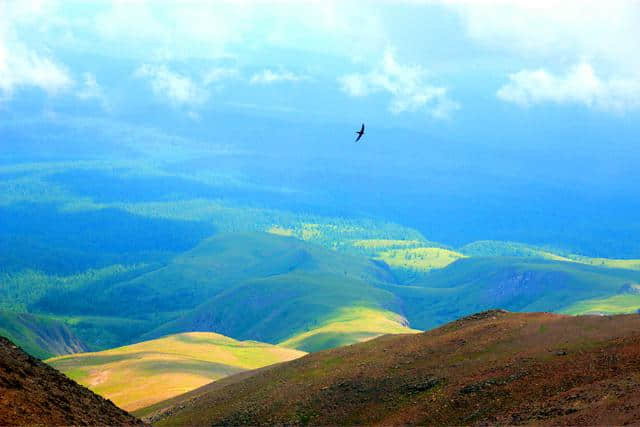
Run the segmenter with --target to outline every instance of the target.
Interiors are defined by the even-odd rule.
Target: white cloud
[[[69,88],[73,85],[73,80],[68,70],[62,65],[57,63],[46,51],[35,49],[27,45],[17,34],[15,27],[20,24],[44,13],[46,2],[39,1],[9,2],[0,2],[0,99],[8,99],[12,97],[15,90],[20,88],[33,87],[39,88],[51,95],[56,94]]]
[[[76,96],[83,101],[91,100],[95,100],[99,102],[104,110],[111,110],[111,105],[101,86],[97,81],[95,75],[87,72],[83,74],[83,78],[82,85],[76,93]]]
[[[51,59],[29,51],[15,44],[11,46],[10,54],[6,46],[0,45],[0,93],[3,98],[10,98],[13,94],[14,90],[23,87],[36,87],[46,91],[49,95],[54,95],[73,86],[73,80],[67,70],[62,66],[57,64]]]
[[[509,76],[509,82],[498,90],[497,95],[502,100],[515,103],[521,106],[527,106],[547,102],[551,102],[559,104],[572,103],[583,104],[588,107],[611,112],[623,112],[640,106],[640,81],[629,79],[611,79],[605,80],[597,76],[592,66],[586,63],[582,63],[574,66],[565,75],[558,75],[551,73],[544,69],[530,70],[523,70]]]
[[[223,80],[236,77],[239,73],[237,69],[233,68],[225,67],[215,67],[206,72],[203,78],[204,85],[208,85],[219,82]]]
[[[493,47],[497,47],[543,58],[568,59],[587,58],[604,62],[627,69],[637,67],[640,63],[637,53],[640,43],[640,3],[636,0],[621,0],[613,2],[605,2],[598,0],[583,0],[491,1],[445,1],[445,3],[455,8],[463,19],[470,37],[475,40]]]
[[[427,82],[427,73],[420,65],[401,65],[395,59],[391,51],[387,51],[380,64],[367,74],[350,74],[342,76],[338,80],[341,85],[342,90],[350,96],[361,97],[376,93],[385,92],[391,95],[389,110],[395,114],[410,112],[425,111],[433,117],[439,119],[448,118],[452,112],[460,108],[459,104],[448,97],[447,88],[433,85]]]
[[[252,84],[262,84],[266,85],[271,84],[285,82],[297,82],[301,81],[310,80],[310,76],[300,75],[296,74],[290,71],[274,71],[270,69],[264,69],[262,72],[256,73],[250,78],[249,82]]]
[[[605,2],[597,0],[545,0],[516,2],[503,0],[492,1],[472,0],[449,1],[441,1],[458,12],[471,39],[495,51],[502,51],[514,58],[520,58],[529,63],[538,63],[538,67],[528,67],[508,76],[508,82],[496,92],[500,99],[522,105],[528,105],[549,102],[561,104],[568,103],[577,103],[602,111],[619,113],[640,108],[638,100],[640,81],[640,0],[621,0],[613,2]],[[567,70],[564,74],[553,73],[548,69],[562,69]]]
[[[206,92],[196,84],[193,80],[188,77],[169,70],[166,66],[145,64],[138,68],[134,74],[135,77],[148,79],[154,94],[159,97],[168,99],[175,106],[198,105],[202,103],[206,100],[207,96]]]
[[[90,17],[97,33],[102,40],[109,42],[109,50],[148,61],[164,61],[188,58],[216,58],[233,53],[238,46],[248,47],[254,52],[264,52],[265,48],[273,47],[298,49],[301,45],[310,51],[327,53],[339,51],[350,55],[379,46],[384,33],[377,17],[368,11],[373,8],[365,2],[336,0],[188,0],[179,2],[172,0],[155,0],[151,1],[113,1]]]

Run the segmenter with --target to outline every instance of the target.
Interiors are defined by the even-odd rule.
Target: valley
[[[497,307],[513,311],[550,311],[575,315],[630,313],[640,308],[634,291],[640,281],[639,260],[590,257],[551,247],[500,241],[478,241],[456,248],[426,239],[419,231],[390,222],[356,217],[335,217],[247,204],[212,195],[211,178],[166,175],[151,166],[133,176],[125,164],[72,163],[39,165],[37,175],[29,165],[7,167],[1,210],[11,226],[4,229],[0,297],[0,331],[31,353],[127,410],[137,410],[237,373],[284,361],[301,355],[370,340],[384,334],[416,334],[470,314]],[[251,357],[232,363],[217,349],[230,348],[244,352],[249,345]],[[98,187],[77,186],[82,179],[102,181]],[[46,224],[65,224],[54,230]]]

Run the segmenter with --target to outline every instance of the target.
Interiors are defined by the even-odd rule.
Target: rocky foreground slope
[[[0,425],[142,425],[141,421],[116,406],[112,402],[101,397],[71,380],[59,372],[23,351],[6,338],[0,336]]]
[[[545,313],[511,313],[495,310],[467,317],[428,332],[413,335],[385,336],[367,342],[312,354],[293,361],[224,379],[144,411],[145,416],[159,425],[263,424],[447,424],[556,424],[579,425],[640,423],[640,315],[570,317]]]

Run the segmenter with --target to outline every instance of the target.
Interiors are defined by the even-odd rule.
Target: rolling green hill
[[[555,249],[540,248],[530,245],[514,242],[488,241],[478,241],[464,246],[459,251],[470,256],[481,257],[510,257],[533,258],[572,262],[589,265],[602,267],[635,270],[640,270],[640,259],[620,259],[591,257],[569,253]]]
[[[414,270],[424,272],[445,267],[457,260],[465,257],[463,254],[453,251],[441,248],[429,247],[415,247],[417,248],[397,249],[392,249],[383,251],[379,253],[378,258],[384,261],[392,267],[410,270]]]
[[[640,278],[638,271],[597,267],[578,263],[531,258],[475,258],[471,257],[459,260],[443,269],[432,271],[410,286],[392,285],[386,288],[402,300],[406,316],[413,328],[428,329],[464,315],[493,307],[501,307],[514,311],[561,311],[574,302],[594,298],[602,298],[617,294],[621,287],[630,282],[637,283]]]
[[[576,302],[558,311],[564,313],[573,315],[592,314],[606,314],[633,313],[640,312],[640,295],[636,294],[619,294],[608,297],[588,299]]]
[[[199,253],[208,254],[216,253],[221,259],[214,261],[224,266],[218,270],[225,281],[226,288],[190,312],[150,333],[148,337],[190,330],[211,330],[241,339],[256,339],[262,341],[276,343],[325,325],[338,309],[366,307],[375,310],[398,308],[399,301],[390,293],[375,285],[393,280],[388,270],[366,258],[338,253],[293,238],[259,234],[215,237],[196,249]],[[225,272],[226,267],[242,265],[241,275],[233,271]],[[389,329],[383,327],[377,332],[384,333]]]
[[[334,250],[292,237],[263,233],[222,233],[204,240],[192,249],[181,253],[163,263],[98,270],[93,275],[96,279],[53,280],[42,294],[26,298],[28,309],[42,316],[63,322],[92,350],[101,350],[181,332],[204,331],[219,333],[243,340],[255,340],[313,351],[355,342],[385,333],[409,332],[413,329],[428,329],[469,313],[499,306],[512,310],[562,311],[581,301],[613,297],[624,284],[640,282],[640,271],[581,263],[558,256],[550,259],[537,255],[483,257],[434,247],[426,254],[445,261],[440,268],[432,268],[412,276],[410,281],[400,281],[402,265],[391,267],[383,261],[353,252]],[[425,242],[382,239],[371,248],[372,240],[365,240],[366,250],[425,250]],[[622,311],[633,311],[635,301],[626,301]],[[523,246],[515,246],[520,251],[533,249]]]
[[[63,356],[50,359],[46,362],[76,381],[127,410],[135,410],[189,391],[213,381],[235,373],[301,357],[304,352],[252,341],[238,341],[215,333],[184,333],[113,349],[96,353],[85,353]]]
[[[211,170],[194,175],[188,169],[172,172],[153,162],[105,159],[79,162],[0,164],[0,216],[4,219],[0,232],[0,310],[11,313],[12,337],[39,356],[55,354],[39,345],[15,323],[15,313],[32,313],[41,321],[64,326],[93,352],[179,332],[212,331],[236,338],[281,343],[312,351],[365,339],[378,334],[430,328],[465,314],[499,305],[514,310],[538,309],[575,312],[632,311],[640,307],[633,297],[617,296],[621,285],[638,282],[640,261],[583,256],[549,247],[497,241],[478,241],[456,249],[426,239],[419,231],[380,219],[323,215],[313,211],[294,211],[268,203],[274,200],[272,192],[250,192],[251,183],[232,185],[235,180]],[[261,202],[246,199],[259,195]]]
[[[400,301],[380,285],[395,282],[394,276],[383,263],[372,261],[363,256],[340,253],[301,240],[264,233],[221,234],[205,240],[193,249],[178,255],[160,268],[135,270],[122,280],[110,280],[71,288],[51,289],[29,308],[64,320],[96,349],[154,338],[172,333],[196,331],[213,331],[240,339],[251,339],[274,343],[290,339],[297,335],[334,323],[330,318],[342,309],[367,309],[401,314]],[[342,331],[343,336],[338,342],[353,342],[368,336],[406,328],[399,322],[389,321],[389,314],[384,314],[386,322],[373,323],[380,328],[355,326],[353,331]],[[351,341],[345,338],[354,333]]]
[[[320,326],[303,333],[298,333],[278,345],[294,348],[310,352],[346,345],[368,340],[384,334],[416,333],[421,331],[411,329],[407,327],[407,319],[393,312],[377,309],[362,307],[348,307],[340,310],[333,315],[320,321]]]

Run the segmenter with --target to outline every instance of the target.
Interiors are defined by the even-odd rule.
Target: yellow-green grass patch
[[[571,261],[589,265],[597,266],[601,266],[611,268],[616,268],[634,270],[640,270],[640,259],[620,259],[600,258],[596,258],[588,257],[577,255],[569,255],[568,258]]]
[[[144,407],[194,389],[213,381],[235,373],[301,357],[305,352],[252,341],[237,341],[219,334],[204,332],[192,332],[169,336],[100,352],[76,354],[47,359],[47,363],[99,394],[110,399],[119,406],[129,411]]]
[[[289,228],[286,228],[278,226],[272,226],[266,231],[271,234],[289,237],[294,235],[294,230]]]
[[[596,298],[579,301],[571,305],[560,311],[562,313],[574,315],[597,314],[617,314],[637,312],[640,307],[640,294],[619,294],[604,298]]]
[[[351,307],[338,310],[335,315],[329,317],[318,327],[294,336],[278,344],[284,347],[294,348],[306,351],[314,351],[346,345],[368,340],[384,334],[416,333],[420,331],[408,327],[406,319],[397,313],[377,308],[361,307]]]
[[[357,240],[353,241],[353,245],[357,247],[372,249],[389,248],[407,246],[416,246],[422,244],[417,240],[405,240],[383,239],[364,239],[362,240]]]
[[[609,268],[616,268],[634,270],[640,270],[640,259],[624,259],[602,258],[596,258],[573,254],[571,254],[564,256],[541,250],[537,250],[534,252],[544,259],[548,259],[558,261],[573,262],[587,265],[604,267]]]
[[[640,270],[640,259],[621,259],[589,257],[575,254],[571,254],[564,256],[559,255],[546,251],[539,250],[535,253],[543,258],[552,260],[578,263],[587,265],[604,267],[609,268],[615,268],[633,270]]]
[[[428,271],[434,269],[444,268],[455,261],[466,256],[461,253],[445,249],[432,247],[420,247],[418,248],[394,249],[381,252],[378,257],[392,267],[401,268],[419,271]]]

